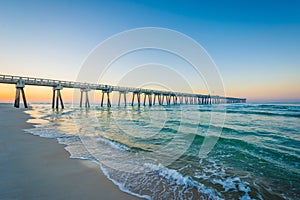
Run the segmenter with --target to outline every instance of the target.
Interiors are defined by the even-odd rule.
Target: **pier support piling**
[[[152,106],[152,95],[148,93],[144,93],[144,101],[143,105],[145,106],[146,104],[146,100],[148,97],[149,106]]]
[[[135,96],[136,94],[137,98],[138,107],[140,107],[140,96],[141,92],[140,91],[137,91],[133,92],[132,103],[131,104],[133,107],[134,103]]]
[[[82,107],[82,103],[84,90],[82,89],[80,89],[80,109]]]
[[[158,104],[161,105],[161,94],[157,93],[154,93],[153,104],[154,106],[156,102],[156,98],[158,100]]]
[[[169,95],[167,95],[166,98],[167,101],[167,105],[170,105],[171,100],[171,96]]]
[[[121,99],[122,93],[123,95],[125,108],[127,103],[126,100],[126,96],[127,92],[125,91],[119,91],[119,97],[118,102],[118,106],[120,106]]]
[[[145,107],[146,103],[146,99],[147,95],[145,93],[144,95],[144,102],[143,104]]]
[[[172,95],[173,104],[176,105],[177,103],[177,96],[176,95]]]
[[[179,96],[179,100],[180,104],[183,104],[183,96]]]
[[[104,97],[105,93],[107,96],[107,107],[111,107],[110,95],[110,91],[106,90],[102,90],[101,106],[102,107],[103,107]]]
[[[24,90],[25,84],[22,80],[21,78],[20,78],[17,83],[16,86],[16,94],[15,98],[14,107],[19,108],[20,104],[20,93],[21,93],[24,105],[25,108],[29,108],[28,107],[25,94]]]
[[[80,90],[81,93],[80,98],[80,107],[82,107],[84,92],[85,94],[85,108],[89,108],[90,106],[89,98],[88,93],[90,90],[89,88],[83,88],[81,89]]]
[[[133,93],[131,106],[135,105],[134,104],[135,93]]]
[[[163,95],[161,95],[160,98],[160,105],[163,105],[165,96]]]
[[[60,84],[55,87],[53,87],[53,92],[52,105],[52,109],[56,108],[57,110],[59,107],[59,103],[61,104],[61,108],[64,109],[64,106],[62,98],[61,91],[63,88]],[[56,97],[56,101],[55,103],[55,99]]]
[[[188,104],[188,97],[186,95],[185,100],[185,104]]]
[[[155,94],[154,93],[153,105],[155,105],[155,103],[157,95]]]

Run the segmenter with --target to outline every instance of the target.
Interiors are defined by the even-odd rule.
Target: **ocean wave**
[[[35,127],[37,128],[28,129],[24,129],[24,132],[29,133],[33,135],[34,135],[46,138],[53,138],[57,139],[55,138],[61,137],[61,134],[57,132],[57,131],[50,128],[44,127]]]
[[[191,188],[196,187],[198,192],[199,192],[204,195],[205,195],[209,198],[214,199],[222,199],[222,198],[221,194],[214,189],[206,186],[198,182],[193,180],[190,176],[185,176],[180,173],[176,170],[167,168],[161,165],[156,165],[148,163],[146,163],[143,165],[150,169],[155,173],[167,179],[168,180],[170,184],[180,186],[178,185],[185,187],[185,189],[187,188]]]
[[[102,137],[98,137],[97,140],[109,145],[114,148],[122,151],[126,151],[131,150],[129,149],[131,148],[126,145],[116,141],[112,140]]]

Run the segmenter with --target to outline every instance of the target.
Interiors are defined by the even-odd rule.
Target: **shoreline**
[[[26,133],[24,129],[34,128],[33,124],[26,122],[31,117],[23,111],[25,109],[16,109],[10,104],[4,104],[0,103],[0,125],[1,129],[0,134],[0,199],[126,199],[140,199],[136,197],[121,191],[116,185],[105,176],[97,164],[83,160],[70,158],[69,153],[64,149],[65,145],[59,144],[56,139],[44,138]]]

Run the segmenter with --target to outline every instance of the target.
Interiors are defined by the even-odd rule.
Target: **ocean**
[[[249,104],[181,105],[142,107],[135,106],[119,107],[114,105],[110,108],[97,106],[93,106],[89,109],[81,108],[70,104],[62,111],[52,110],[50,104],[31,104],[31,109],[26,111],[34,118],[28,121],[35,124],[35,128],[24,130],[28,133],[48,138],[55,138],[60,143],[66,145],[65,149],[69,152],[71,158],[88,160],[97,163],[105,175],[109,179],[123,191],[145,199],[300,199],[300,104]]]

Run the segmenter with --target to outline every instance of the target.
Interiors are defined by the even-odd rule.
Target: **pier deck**
[[[21,92],[25,108],[28,108],[24,90],[25,85],[29,85],[49,87],[53,88],[52,108],[59,108],[59,103],[63,109],[64,106],[61,94],[61,90],[64,88],[72,88],[81,90],[80,107],[82,107],[82,103],[84,94],[85,92],[85,107],[89,107],[90,105],[88,96],[88,92],[92,90],[97,90],[102,91],[101,106],[103,106],[104,96],[107,95],[107,106],[111,107],[110,94],[112,92],[119,92],[119,100],[118,105],[120,106],[121,95],[125,96],[124,97],[124,102],[125,106],[127,105],[126,98],[126,93],[132,93],[133,95],[132,100],[130,105],[134,106],[135,95],[136,97],[138,106],[142,105],[141,104],[141,93],[144,97],[143,105],[146,105],[146,98],[148,98],[148,105],[151,106],[155,105],[155,100],[158,99],[158,105],[163,105],[166,101],[166,105],[177,104],[209,104],[232,103],[245,103],[247,98],[241,98],[220,96],[216,95],[204,94],[194,94],[178,92],[154,90],[150,89],[128,87],[124,87],[109,85],[69,81],[48,79],[41,78],[27,77],[7,75],[0,75],[0,83],[9,84],[15,84],[16,88],[15,107],[19,107],[20,97]]]

